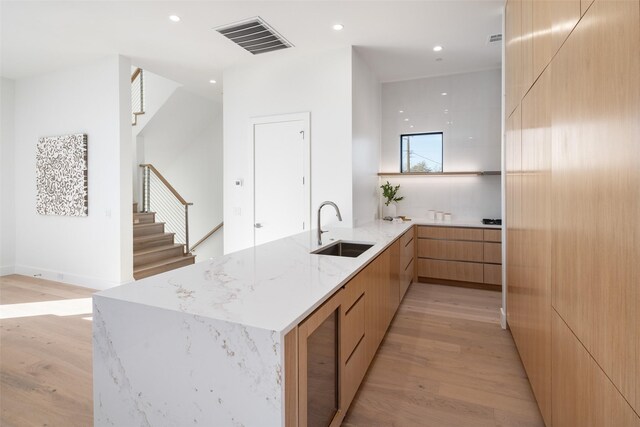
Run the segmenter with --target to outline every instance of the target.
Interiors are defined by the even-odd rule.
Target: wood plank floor
[[[542,421],[509,332],[499,328],[500,293],[418,283],[411,286],[372,365],[366,378],[344,421],[344,426],[485,426],[516,427],[543,426]],[[0,425],[4,427],[41,426],[92,426],[91,325],[87,313],[63,316],[45,315],[0,319]],[[91,290],[23,276],[0,277],[0,305],[16,304],[89,298]]]
[[[1,427],[45,426],[84,427],[93,425],[92,396],[92,357],[91,320],[85,320],[91,313],[70,315],[54,315],[50,314],[0,319],[0,423]],[[75,300],[91,297],[92,290],[29,277],[13,275],[0,277],[0,303],[3,309],[13,304],[33,303],[26,306],[27,313],[31,306],[47,311],[47,302],[65,300],[71,303]]]
[[[531,427],[544,425],[510,333],[501,329],[499,322],[500,292],[413,283],[399,309],[359,391],[346,416],[343,426],[412,426],[457,427],[470,426]]]

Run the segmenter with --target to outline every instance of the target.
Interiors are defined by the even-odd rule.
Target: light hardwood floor
[[[92,425],[92,358],[91,321],[82,319],[92,315],[87,313],[68,316],[41,315],[0,319],[0,425],[4,427],[43,426],[86,427]],[[91,298],[92,290],[29,277],[15,275],[0,277],[0,304],[4,306],[11,304],[44,303],[51,301]]]
[[[531,427],[544,425],[516,350],[510,333],[499,327],[500,292],[415,283],[409,289],[372,364],[366,377],[344,420],[343,426],[419,426],[454,427],[470,426]]]
[[[415,283],[408,291],[363,384],[346,417],[343,426],[501,426],[526,427],[543,425],[509,332],[500,329],[498,315],[501,295],[497,292]],[[85,319],[88,314],[66,316],[44,315],[0,320],[0,423],[3,427],[24,426],[92,426],[91,322]],[[23,276],[0,277],[0,305],[91,297],[91,290]]]

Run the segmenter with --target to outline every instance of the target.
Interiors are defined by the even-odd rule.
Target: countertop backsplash
[[[398,194],[405,198],[397,204],[397,215],[404,215],[417,218],[426,218],[429,210],[439,211],[451,213],[453,220],[475,221],[484,218],[501,218],[501,193],[500,189],[501,177],[497,176],[439,177],[382,177],[394,185],[401,185]]]

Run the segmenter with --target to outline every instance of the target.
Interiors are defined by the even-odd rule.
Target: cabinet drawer
[[[344,360],[348,359],[352,354],[356,346],[365,333],[365,295],[362,295],[352,307],[346,310],[341,331],[342,329],[342,353]]]
[[[484,241],[493,242],[501,242],[502,232],[502,230],[498,229],[484,229],[483,232]]]
[[[453,241],[424,239],[419,239],[418,256],[422,258],[431,258],[445,260],[472,261],[479,262],[483,262],[483,242],[477,242]]]
[[[363,271],[358,274],[347,283],[344,288],[343,293],[342,299],[343,310],[348,311],[359,298],[364,294],[366,286],[368,275],[363,273],[369,270],[369,267],[366,267]]]
[[[502,266],[494,264],[484,264],[484,283],[488,284],[501,285],[502,283],[502,274],[501,270]]]
[[[356,347],[350,357],[346,362],[344,369],[342,384],[342,402],[343,408],[347,408],[353,399],[365,375],[369,365],[367,357],[366,346],[367,348],[366,341],[367,337],[363,337]]]
[[[425,238],[439,239],[452,240],[458,240],[483,241],[483,229],[454,227],[426,226],[418,226],[418,238]]]
[[[413,228],[411,228],[401,236],[400,241],[400,243],[401,251],[406,250],[404,249],[408,247],[412,247],[410,244],[414,237],[414,232]]]
[[[422,277],[427,277],[441,279],[483,283],[483,264],[475,263],[448,261],[427,259],[418,259],[418,275]]]
[[[404,297],[410,285],[413,280],[414,272],[414,262],[412,259],[410,263],[406,268],[405,271],[401,273],[400,297],[400,301]]]
[[[484,252],[484,262],[500,264],[502,262],[501,243],[486,243],[485,241],[483,250]]]

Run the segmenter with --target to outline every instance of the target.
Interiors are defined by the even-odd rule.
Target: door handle
[[[255,223],[254,226],[256,228],[261,228],[263,227],[261,223]]]

